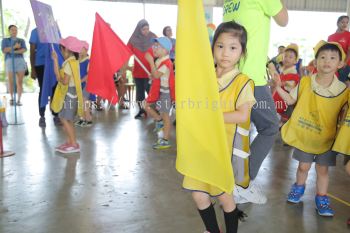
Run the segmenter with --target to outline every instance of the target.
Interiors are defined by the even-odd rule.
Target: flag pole
[[[143,69],[148,75],[149,76],[151,76],[151,74],[141,61],[139,59],[136,55],[134,55],[135,59],[140,65]]]

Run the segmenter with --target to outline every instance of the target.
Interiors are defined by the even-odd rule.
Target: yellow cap
[[[341,60],[344,61],[345,61],[346,57],[346,55],[343,49],[339,43],[335,42],[327,42],[323,40],[322,40],[317,43],[317,44],[314,48],[314,53],[316,58],[316,54],[317,54],[319,49],[323,46],[327,44],[331,44],[337,46],[337,47],[341,52]]]
[[[293,43],[289,45],[285,48],[284,52],[285,51],[288,50],[292,50],[296,52],[297,56],[296,58],[298,61],[299,56],[299,52],[298,45],[294,43]]]

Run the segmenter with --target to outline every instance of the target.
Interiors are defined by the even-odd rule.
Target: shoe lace
[[[295,196],[300,196],[302,193],[302,187],[294,186],[293,185],[291,192],[290,191],[290,196],[297,197]]]
[[[326,209],[331,209],[329,203],[330,205],[329,200],[327,197],[324,197],[319,199],[319,204],[321,208]]]
[[[253,192],[256,192],[260,194],[262,193],[262,187],[258,184],[254,182],[253,184],[252,182],[251,189]]]

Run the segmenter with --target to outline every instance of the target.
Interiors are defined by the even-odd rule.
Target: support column
[[[142,2],[143,6],[143,19],[147,18],[146,17],[146,11],[145,6],[146,8],[145,4],[145,1],[143,0],[143,4]]]
[[[4,30],[4,16],[3,7],[2,0],[0,0],[0,6],[1,22],[1,26],[0,24],[1,30],[1,34],[0,38],[4,38],[5,37]]]

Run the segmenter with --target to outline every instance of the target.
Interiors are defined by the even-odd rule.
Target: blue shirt
[[[176,39],[172,38],[170,38],[172,44],[172,48],[169,55],[170,59],[176,60],[175,59],[175,51]]]
[[[9,47],[13,47],[16,43],[20,43],[21,47],[20,49],[25,48],[23,49],[27,49],[26,46],[25,41],[23,39],[17,38],[13,38],[9,37],[11,38],[5,38],[2,40],[1,47],[2,51],[5,48]],[[12,52],[5,54],[5,60],[12,58]],[[23,58],[23,54],[14,54],[14,57],[17,58]]]
[[[80,62],[80,76],[82,80],[88,73],[87,69],[88,70],[89,61],[91,60],[88,59],[86,59]],[[84,89],[86,85],[86,81],[81,83],[82,89]]]
[[[40,42],[38,33],[37,28],[36,28],[32,30],[29,42],[31,44],[35,44],[36,48],[35,53],[35,66],[45,65],[45,54],[47,49],[48,51],[48,43],[42,43]]]

